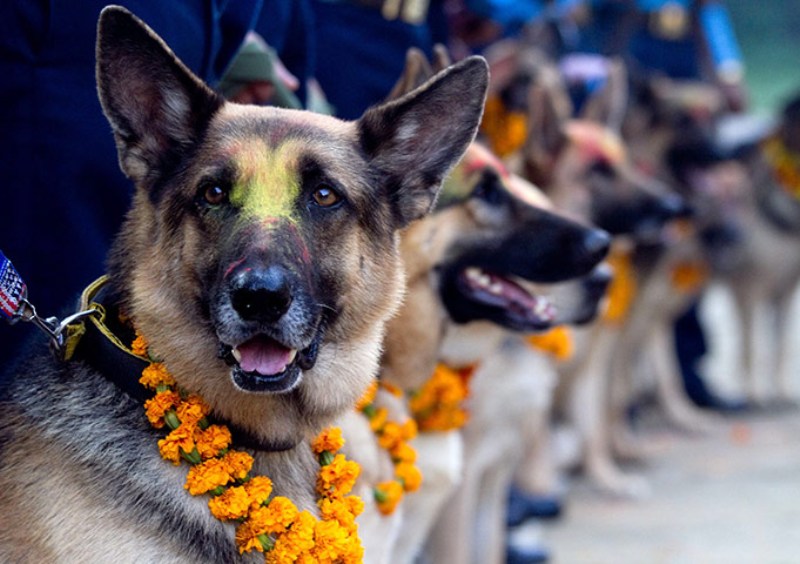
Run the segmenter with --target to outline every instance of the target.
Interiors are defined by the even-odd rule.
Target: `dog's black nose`
[[[231,297],[232,305],[241,318],[247,321],[268,322],[275,322],[288,311],[293,299],[287,274],[284,268],[275,265],[264,268],[243,268],[232,277],[231,284]]]
[[[598,262],[606,256],[609,250],[611,242],[611,237],[606,231],[598,229],[592,229],[587,231],[582,244],[585,256],[595,262]]]

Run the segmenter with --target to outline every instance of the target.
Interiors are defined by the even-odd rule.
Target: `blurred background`
[[[745,61],[747,83],[751,91],[751,99],[754,111],[765,112],[779,108],[795,90],[800,89],[800,9],[800,3],[796,0],[770,0],[766,2],[758,2],[751,0],[728,0],[727,4],[739,38]]]

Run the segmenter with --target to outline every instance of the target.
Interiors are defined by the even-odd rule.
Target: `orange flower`
[[[299,513],[289,529],[277,538],[274,548],[267,553],[266,562],[270,564],[280,564],[296,562],[305,562],[312,563],[311,554],[315,544],[315,526],[317,521],[307,510]]]
[[[695,292],[705,283],[708,278],[708,268],[700,261],[686,261],[673,266],[671,274],[671,282],[673,287],[681,293],[691,293]]]
[[[265,476],[255,476],[244,484],[244,487],[250,499],[251,504],[250,507],[253,510],[262,505],[268,500],[273,488],[271,480]]]
[[[227,467],[231,476],[237,480],[244,480],[252,467],[254,460],[252,456],[245,452],[232,450],[225,454],[225,455],[221,460]]]
[[[364,392],[361,397],[357,402],[355,407],[356,411],[362,411],[366,407],[374,402],[375,397],[378,387],[378,383],[377,379],[373,379]]]
[[[331,497],[340,497],[349,493],[354,486],[360,472],[360,468],[357,463],[347,460],[343,454],[337,454],[331,463],[320,468],[317,480],[317,492],[321,495]]]
[[[378,435],[378,443],[381,448],[388,450],[390,450],[397,446],[403,439],[400,425],[392,421],[388,421],[377,435]]]
[[[527,343],[531,346],[553,356],[556,360],[567,360],[573,355],[573,346],[571,333],[567,327],[563,326],[559,326],[553,328],[545,333],[530,335],[526,338]]]
[[[342,436],[341,429],[335,427],[324,430],[312,443],[312,449],[315,454],[318,455],[325,451],[330,453],[334,453],[341,449],[344,444],[344,440]]]
[[[401,442],[394,448],[390,452],[393,461],[397,463],[402,462],[412,463],[416,461],[417,455],[416,450],[407,442]]]
[[[381,407],[376,410],[374,415],[370,419],[370,426],[373,431],[378,431],[383,428],[388,418],[388,409]]]
[[[219,453],[229,447],[232,439],[230,430],[226,426],[214,425],[210,425],[206,430],[198,430],[195,435],[195,445],[202,459],[205,460],[219,455]]]
[[[161,428],[165,425],[164,420],[164,414],[169,410],[180,404],[181,399],[179,394],[171,390],[158,392],[154,397],[145,401],[144,405],[147,418],[153,427],[157,428]]]
[[[131,352],[136,355],[143,357],[147,357],[147,343],[143,336],[137,330],[136,337],[131,345]]]
[[[186,425],[181,425],[176,429],[172,430],[165,438],[158,441],[158,445],[160,453],[163,458],[172,462],[176,465],[180,464],[181,456],[181,450],[186,453],[191,452],[194,448],[194,428]]]
[[[239,486],[229,488],[219,496],[213,497],[209,500],[208,505],[211,512],[214,517],[221,520],[233,520],[242,518],[247,516],[251,501],[250,497],[244,487]]]
[[[143,371],[139,382],[146,387],[154,390],[159,386],[163,385],[168,386],[174,386],[175,382],[171,375],[168,372],[163,363],[150,363]]]
[[[314,533],[315,541],[312,551],[312,555],[319,564],[333,564],[341,561],[341,558],[350,551],[350,533],[336,521],[317,521],[315,525]]]
[[[184,488],[188,490],[191,495],[201,495],[216,489],[217,487],[224,486],[233,481],[229,464],[223,459],[212,458],[194,466],[189,470]]]
[[[466,379],[461,377],[460,372],[441,364],[436,367],[430,379],[417,391],[412,394],[409,401],[409,407],[420,430],[428,432],[435,431],[447,431],[459,428],[466,422],[467,416],[462,404],[468,396],[468,389]]]
[[[210,409],[198,395],[189,395],[177,409],[177,414],[181,422],[188,424],[195,425],[209,413]]]
[[[395,466],[395,475],[401,482],[405,491],[408,492],[412,492],[418,490],[421,485],[423,477],[421,472],[418,467],[413,464],[405,463],[400,463]]]
[[[603,318],[605,322],[616,323],[621,323],[626,317],[636,295],[638,288],[629,253],[613,249],[607,260],[613,271],[613,278],[607,292],[608,302]]]
[[[249,520],[258,532],[257,534],[279,534],[284,532],[293,522],[298,515],[298,509],[292,501],[285,497],[277,496],[267,505],[256,509],[250,512]]]
[[[375,499],[377,503],[378,509],[382,514],[387,515],[393,513],[403,496],[403,486],[397,481],[392,480],[380,483],[374,488]]]

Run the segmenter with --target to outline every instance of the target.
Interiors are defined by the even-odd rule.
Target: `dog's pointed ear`
[[[120,165],[124,173],[137,183],[161,173],[175,165],[223,102],[221,97],[215,93],[190,71],[146,24],[122,7],[110,5],[102,11],[99,18],[96,51],[97,62],[96,71],[99,98],[104,112],[112,127],[118,149]]]
[[[488,67],[483,57],[473,56],[449,68],[421,86],[403,97],[368,110],[357,123],[362,148],[381,177],[383,185],[389,192],[399,226],[404,226],[426,214],[433,206],[444,178],[461,157],[475,135],[482,115],[488,83]]]

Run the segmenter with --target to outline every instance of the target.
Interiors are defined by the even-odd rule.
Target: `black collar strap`
[[[119,299],[106,275],[91,283],[81,295],[80,311],[94,309],[98,312],[69,326],[62,359],[66,361],[76,360],[84,362],[102,374],[120,389],[139,403],[143,403],[152,396],[148,389],[139,383],[143,370],[151,363],[149,359],[134,354],[125,343],[132,343],[135,337],[135,331],[120,320]],[[233,425],[226,423],[231,432],[235,444],[241,447],[264,451],[274,451],[287,450],[295,446],[290,444],[272,445]]]

